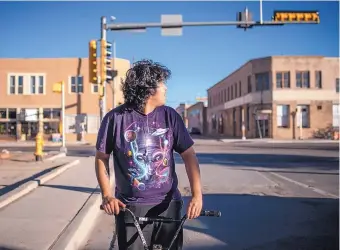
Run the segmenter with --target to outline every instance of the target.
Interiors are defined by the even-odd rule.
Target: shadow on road
[[[0,250],[25,250],[21,248],[8,247],[4,246],[0,246]]]
[[[62,166],[66,164],[61,164],[44,170],[37,173],[27,178],[21,180],[9,185],[5,185],[7,186],[1,189],[0,190],[0,196],[4,195],[4,194],[8,193],[22,185],[30,181],[34,181],[35,179],[40,177]]]
[[[222,217],[218,218],[210,217],[200,217],[195,220],[187,221],[184,227],[186,229],[202,235],[197,238],[193,239],[195,247],[186,246],[184,250],[210,250],[221,249],[274,250],[299,249],[318,250],[325,249],[329,250],[338,249],[339,241],[339,216],[338,199],[300,198],[246,195],[206,194],[204,197],[204,209],[211,210],[218,210],[222,211]],[[185,209],[190,197],[184,197]]]
[[[273,168],[294,169],[294,168],[307,167],[311,169],[326,170],[337,170],[339,166],[339,158],[337,157],[308,156],[302,155],[291,155],[269,154],[253,154],[239,153],[235,154],[231,153],[196,153],[200,164],[213,164],[225,166],[236,167],[242,166],[251,167]],[[182,164],[183,162],[181,158],[177,156],[175,159],[176,164]]]
[[[82,187],[77,186],[73,186],[57,185],[44,184],[39,186],[44,187],[60,189],[74,191],[86,193],[90,193],[99,194],[100,192],[100,190],[96,188]]]
[[[271,143],[263,144],[259,144],[248,142],[242,142],[238,143],[233,143],[233,147],[238,148],[258,148],[271,150],[273,149],[277,150],[278,149],[289,150],[293,149],[312,150],[316,150],[335,151],[339,151],[339,144],[331,143],[333,144],[327,144],[327,145],[323,143],[317,144],[302,144],[302,145],[295,143],[288,144],[288,143],[281,144]]]

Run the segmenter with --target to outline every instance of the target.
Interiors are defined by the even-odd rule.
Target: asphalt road
[[[256,250],[288,249],[329,250],[338,249],[339,239],[339,212],[338,208],[339,184],[339,177],[338,144],[307,144],[232,143],[222,143],[206,140],[198,140],[196,150],[200,163],[204,196],[204,208],[222,211],[222,218],[201,218],[189,221],[185,225],[185,250],[239,249]],[[91,232],[83,250],[96,250],[107,249],[112,237],[114,220],[104,213],[99,216],[96,225]],[[176,168],[179,178],[179,187],[182,193],[186,205],[190,195],[189,183],[182,160],[177,155],[176,160]]]

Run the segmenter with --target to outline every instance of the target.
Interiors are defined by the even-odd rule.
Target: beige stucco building
[[[81,139],[81,131],[85,132],[85,141],[94,142],[96,138],[99,125],[99,109],[98,86],[89,83],[88,74],[88,58],[38,58],[12,59],[2,58],[0,61],[0,139],[9,139],[28,140],[34,138],[38,130],[37,113],[40,107],[43,111],[43,116],[45,139],[51,139],[52,134],[58,133],[61,107],[61,95],[52,91],[53,84],[59,81],[65,81],[66,90],[65,95],[66,107],[65,128],[67,141],[76,141]],[[118,105],[124,102],[120,86],[121,82],[130,66],[130,62],[128,60],[116,58],[114,61],[118,74],[114,81],[107,85],[106,108],[106,112]],[[23,111],[26,115],[24,120],[18,114]]]
[[[181,116],[184,122],[186,127],[188,127],[188,116],[187,109],[191,106],[188,104],[182,103],[180,104],[179,105],[179,106],[175,108],[176,112]]]
[[[249,61],[212,87],[208,89],[208,130],[210,134],[218,134],[231,137],[242,137],[242,124],[244,124],[247,138],[268,137],[279,139],[302,139],[314,137],[315,132],[328,126],[339,127],[339,59],[319,56],[272,56]],[[299,106],[303,109],[301,115],[297,115],[296,111]],[[302,129],[299,128],[302,121]]]

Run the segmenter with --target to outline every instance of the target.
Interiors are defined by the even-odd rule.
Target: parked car
[[[197,128],[195,127],[191,128],[190,127],[189,132],[190,134],[201,135],[201,131]]]

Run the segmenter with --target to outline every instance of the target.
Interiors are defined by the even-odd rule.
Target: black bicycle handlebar
[[[148,217],[138,217],[129,209],[120,207],[120,211],[126,211],[130,213],[133,219],[133,222],[137,230],[139,236],[142,242],[144,250],[148,250],[149,248],[146,241],[141,228],[139,224],[141,222],[180,222],[180,224],[177,229],[174,235],[168,248],[165,249],[171,249],[171,248],[181,229],[187,218],[187,215],[184,215],[181,220],[163,217],[154,218]],[[200,214],[200,216],[221,217],[221,212],[219,211],[206,210],[202,210]],[[101,204],[99,209],[104,210],[103,206]]]
[[[202,210],[200,214],[200,216],[218,217],[221,217],[221,211],[207,210]],[[166,221],[177,221],[179,220],[175,220],[168,218],[155,218],[143,217],[139,217],[139,221],[161,221],[165,222]],[[120,207],[120,211],[126,211],[126,208],[124,208]],[[99,209],[104,210],[103,206],[101,204]]]

